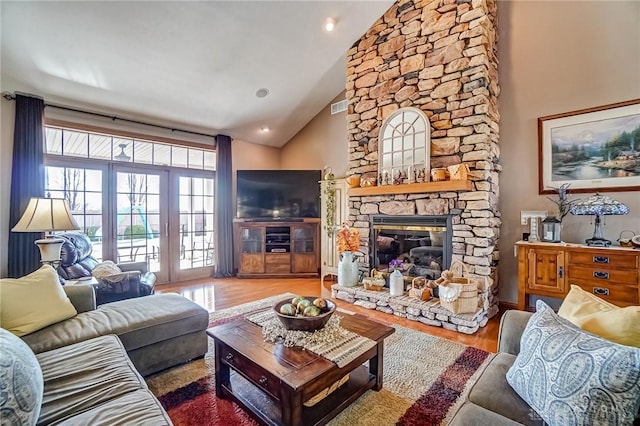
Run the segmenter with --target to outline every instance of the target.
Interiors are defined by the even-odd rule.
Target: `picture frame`
[[[635,191],[640,190],[640,98],[632,100],[538,118],[539,178],[539,194],[554,194],[561,185],[569,183],[569,192],[579,193],[592,192]]]

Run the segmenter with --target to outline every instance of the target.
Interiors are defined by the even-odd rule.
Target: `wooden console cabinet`
[[[536,242],[532,243],[521,241],[516,243],[518,259],[518,308],[522,310],[529,308],[529,294],[562,298],[568,293],[571,285],[576,285],[618,306],[638,305],[640,301],[640,251],[630,248],[612,247],[608,248],[592,247],[574,244]]]
[[[278,221],[258,222],[239,220],[234,221],[236,261],[238,272],[237,276],[241,278],[258,277],[314,277],[319,275],[319,227],[320,219],[305,219],[297,222],[282,222]]]

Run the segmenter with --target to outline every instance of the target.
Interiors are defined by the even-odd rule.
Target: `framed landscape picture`
[[[566,183],[570,184],[568,192],[584,192],[627,191],[640,190],[640,99],[538,118],[539,156],[539,194],[553,194],[557,188]]]

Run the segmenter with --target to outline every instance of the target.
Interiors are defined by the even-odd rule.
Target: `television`
[[[237,218],[268,220],[282,220],[302,218],[320,218],[320,190],[321,170],[237,170]]]

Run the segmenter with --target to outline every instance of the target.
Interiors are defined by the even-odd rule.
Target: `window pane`
[[[88,134],[79,132],[69,131],[65,130],[63,133],[63,155],[81,157],[88,157]]]
[[[48,190],[60,190],[64,189],[64,168],[58,167],[46,167],[46,180],[45,185]]]
[[[102,192],[102,181],[101,177],[103,173],[99,170],[85,169],[85,189],[88,191],[93,191]]]
[[[127,162],[131,161],[132,157],[133,141],[130,139],[126,139],[114,137],[113,140],[113,151],[114,155],[113,159],[119,161]]]
[[[89,136],[89,154],[90,158],[102,159],[107,160],[111,160],[112,156],[112,137],[103,135],[91,134]]]
[[[384,155],[383,156],[383,164],[382,162],[383,167],[390,167],[392,166],[391,159],[391,154],[386,154]]]
[[[204,169],[209,170],[216,170],[216,156],[215,152],[205,151],[204,154]]]
[[[188,160],[189,164],[188,163],[189,168],[200,169],[204,168],[203,167],[203,150],[189,149],[188,152],[188,156],[189,156]]]
[[[404,137],[404,150],[411,149],[414,147],[413,139],[414,139],[412,135],[408,135]]]
[[[134,141],[134,148],[133,155],[135,163],[152,164],[153,162],[153,144],[148,142],[138,141]]]
[[[171,165],[171,148],[169,145],[159,144],[154,144],[154,156],[153,161],[154,159],[154,164],[159,165]]]
[[[182,147],[172,146],[171,149],[171,165],[175,167],[187,167],[188,163],[187,162],[187,148]]]
[[[62,130],[54,128],[45,128],[45,152],[51,154],[62,154]]]
[[[393,152],[402,150],[402,138],[398,137],[393,139]]]
[[[383,152],[386,153],[390,153],[392,150],[392,143],[390,138],[386,138],[383,142]]]

